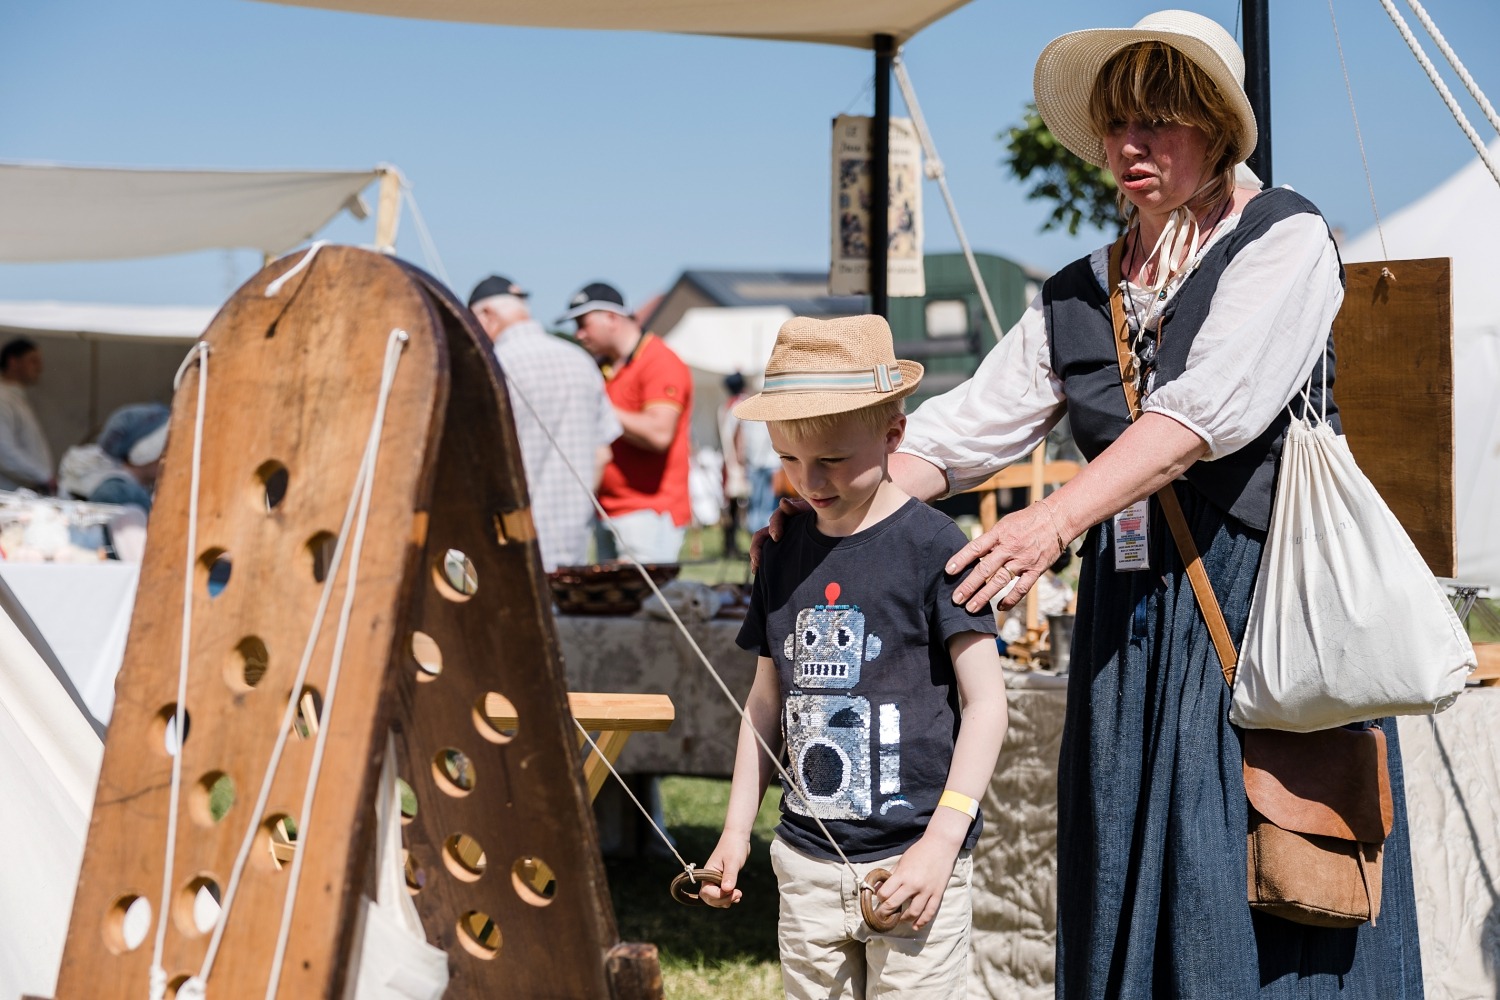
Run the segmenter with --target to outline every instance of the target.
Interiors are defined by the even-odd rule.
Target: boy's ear
[[[899,413],[893,416],[885,434],[886,453],[890,455],[896,452],[904,438],[904,434],[907,418],[904,413]]]

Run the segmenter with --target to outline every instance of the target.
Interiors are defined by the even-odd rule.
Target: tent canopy
[[[113,305],[64,303],[52,301],[0,301],[0,337],[7,339],[16,336],[75,339],[84,341],[129,340],[160,343],[175,342],[183,345],[184,350],[204,332],[217,310],[210,307]]]
[[[711,0],[503,0],[265,0],[291,5],[433,20],[576,29],[649,31],[813,42],[869,49],[876,34],[888,34],[901,44],[929,24],[964,5],[968,0]]]
[[[1352,261],[1452,257],[1454,344],[1455,476],[1459,580],[1500,587],[1500,522],[1493,513],[1500,507],[1500,383],[1500,302],[1491,289],[1500,270],[1500,247],[1493,235],[1500,230],[1500,188],[1476,155],[1467,166],[1427,194],[1383,220],[1384,250],[1379,233],[1373,228],[1342,247],[1343,258]],[[1499,139],[1489,147],[1491,156],[1500,156]]]
[[[367,214],[359,193],[384,172],[380,169],[354,172],[211,171],[120,169],[0,162],[0,262],[40,262],[137,258],[223,248],[249,248],[276,255],[306,240],[346,207],[362,218]]]
[[[767,307],[695,307],[688,310],[663,340],[689,367],[718,375],[727,375],[737,372],[746,376],[758,376],[765,371],[779,327],[794,314],[784,306]]]

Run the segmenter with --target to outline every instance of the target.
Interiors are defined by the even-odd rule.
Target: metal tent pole
[[[889,178],[889,151],[891,78],[896,46],[894,37],[886,34],[874,35],[875,71],[875,104],[872,131],[871,211],[869,237],[871,310],[884,318],[889,312],[888,277],[889,222],[890,187]]]
[[[1248,164],[1267,187],[1272,186],[1272,139],[1268,0],[1242,0],[1243,40],[1246,63],[1246,93],[1256,118],[1259,136],[1257,146],[1248,159]]]

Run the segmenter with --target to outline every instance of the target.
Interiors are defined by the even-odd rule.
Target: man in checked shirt
[[[549,333],[530,316],[526,292],[506,277],[490,276],[479,283],[469,297],[469,306],[494,345],[495,354],[511,392],[513,412],[539,545],[546,570],[586,563],[594,513],[590,498],[568,467],[569,462],[596,492],[605,465],[611,458],[610,444],[623,433],[595,362],[583,349]]]

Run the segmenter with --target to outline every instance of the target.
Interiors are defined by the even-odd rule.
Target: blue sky
[[[827,267],[829,121],[838,112],[869,113],[871,60],[865,52],[815,45],[624,33],[576,32],[406,21],[233,0],[4,0],[0,11],[0,159],[160,167],[362,168],[392,162],[408,176],[453,283],[462,296],[484,274],[499,270],[532,289],[538,311],[549,319],[584,281],[610,279],[634,302],[663,289],[686,267]],[[910,41],[905,56],[974,245],[1053,270],[1100,240],[1036,232],[1047,211],[1003,170],[997,134],[1020,119],[1038,50],[1054,36],[1079,27],[1126,26],[1156,7],[1148,2],[975,0]],[[1325,2],[1271,0],[1275,181],[1296,186],[1352,235],[1373,221]],[[1474,155],[1376,0],[1335,0],[1381,211],[1391,213],[1463,166]],[[259,255],[242,250],[139,261],[0,266],[0,299],[215,305],[259,267]],[[1500,35],[1500,5],[1487,0],[1429,0],[1428,10],[1480,81],[1500,100],[1500,77],[1489,52]],[[928,250],[957,247],[932,185],[926,192]],[[1235,27],[1239,0],[1207,0],[1180,4]],[[374,226],[344,219],[326,233],[341,242],[368,242]],[[403,220],[398,252],[422,265],[424,258],[410,217]]]

